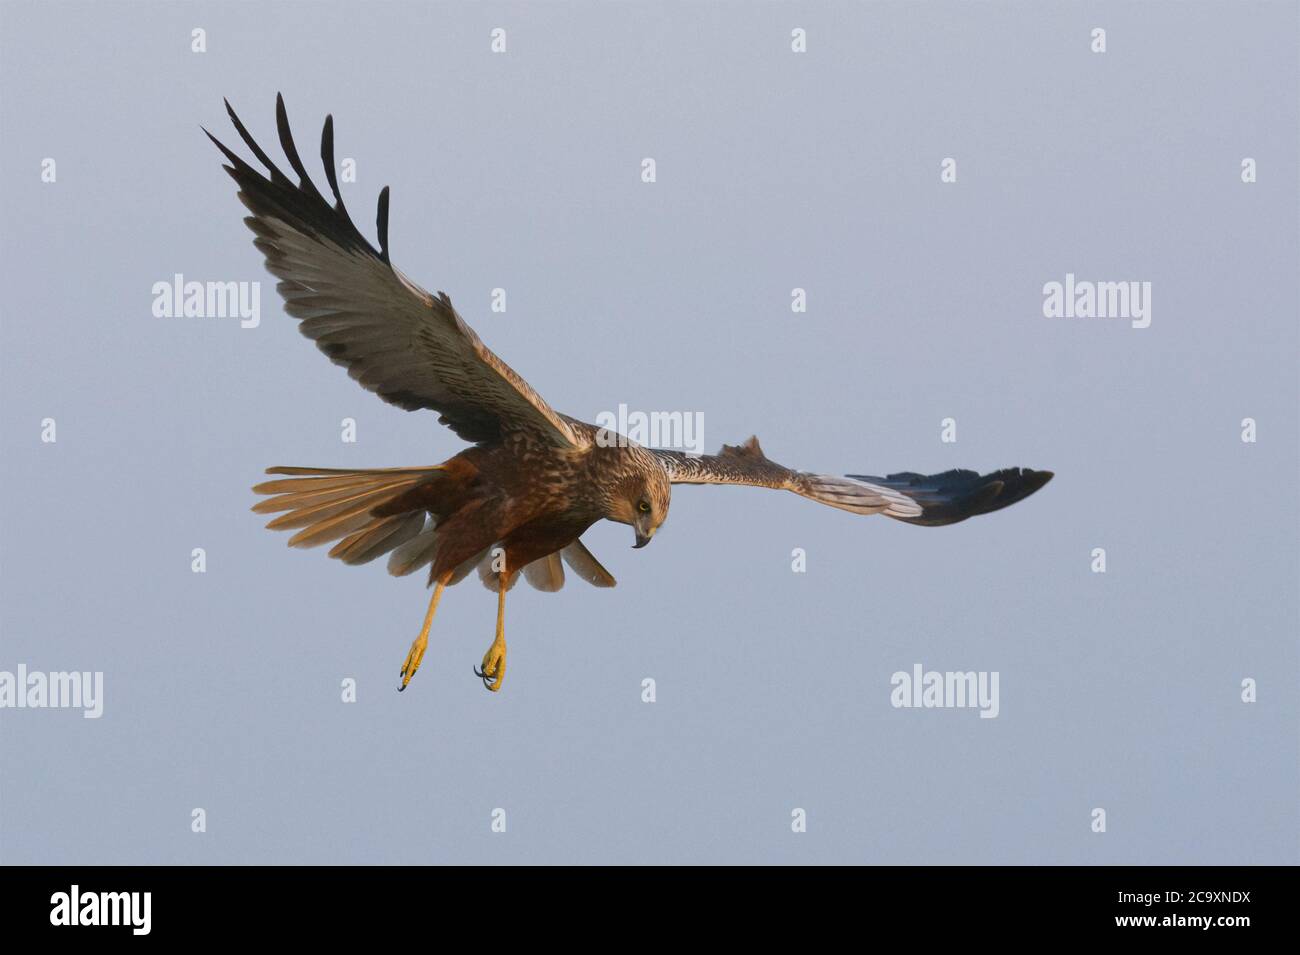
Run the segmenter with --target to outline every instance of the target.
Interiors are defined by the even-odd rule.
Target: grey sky
[[[537,862],[1241,863],[1297,861],[1297,139],[1295,4],[473,4],[41,4],[0,1],[0,186],[5,304],[0,314],[0,669],[104,671],[104,715],[92,721],[71,710],[0,710],[0,863]],[[317,353],[284,315],[202,123],[233,146],[223,95],[276,158],[273,103],[280,89],[317,185],[319,123],[334,113],[337,154],[359,164],[344,197],[369,236],[379,188],[392,185],[392,261],[421,285],[446,291],[484,339],[561,411],[589,420],[615,408],[702,411],[708,448],[757,434],[775,461],[832,474],[1025,466],[1055,470],[1055,482],[1015,508],[944,529],[917,528],[755,489],[680,488],[655,543],[634,553],[626,527],[598,526],[585,539],[620,581],[608,592],[572,580],[555,596],[516,587],[507,606],[510,680],[493,696],[470,673],[491,640],[495,599],[472,579],[445,594],[421,673],[400,697],[396,674],[426,606],[418,580],[342,566],[263,529],[248,488],[270,464],[356,467],[438,463],[462,446],[432,418],[385,407]],[[890,675],[914,666],[1000,673],[1000,714],[891,707]],[[262,282],[262,324],[152,316],[151,285],[173,277]],[[1042,286],[1066,277],[1152,282],[1152,324],[1043,317]],[[507,29],[508,54],[489,53],[491,28]],[[1107,53],[1089,52],[1089,30],[1107,29]],[[808,30],[808,53],[790,52],[791,28]],[[190,53],[191,28],[206,29],[208,53]],[[958,182],[939,183],[943,158],[957,158]],[[808,313],[791,314],[792,288],[807,289]],[[357,680],[358,703],[339,702],[342,679]],[[508,312],[488,310],[494,287],[508,290]],[[339,441],[342,418],[356,418],[358,442]],[[190,573],[192,548],[207,550],[207,573]],[[1257,160],[1258,182],[1240,182],[1242,158]],[[640,182],[642,158],[657,160],[657,183]],[[1094,547],[1107,549],[1107,573],[1089,571]],[[1242,418],[1258,421],[1258,442],[1240,441]],[[40,442],[43,418],[57,420],[57,444]],[[1240,701],[1244,678],[1258,680],[1258,703]],[[207,833],[189,831],[194,807],[207,810]],[[807,810],[808,832],[791,833],[792,809]],[[945,417],[957,419],[957,443],[939,441]],[[644,677],[656,679],[657,703],[640,702]],[[792,549],[807,551],[807,573],[791,573]],[[41,182],[43,158],[57,160],[57,183]],[[1107,810],[1106,834],[1089,829],[1095,807]]]

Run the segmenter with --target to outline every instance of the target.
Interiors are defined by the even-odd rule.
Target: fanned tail
[[[328,555],[349,564],[364,564],[405,544],[425,532],[427,514],[423,509],[378,516],[373,511],[434,476],[441,467],[399,468],[357,470],[297,467],[268,467],[267,474],[289,476],[254,485],[253,492],[272,496],[252,506],[256,513],[285,512],[265,525],[272,530],[298,529],[287,543],[296,547],[311,547],[337,540]]]

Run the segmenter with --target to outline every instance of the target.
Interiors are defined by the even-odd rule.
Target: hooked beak
[[[638,520],[633,526],[635,533],[636,542],[633,549],[638,549],[643,547],[650,542],[655,532],[654,528],[649,527],[649,521]]]

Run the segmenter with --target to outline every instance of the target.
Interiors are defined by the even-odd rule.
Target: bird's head
[[[608,502],[606,518],[632,526],[635,532],[635,548],[643,547],[649,542],[668,515],[671,495],[671,483],[665,469],[651,453],[640,447],[622,449],[629,452],[631,468],[617,481]]]

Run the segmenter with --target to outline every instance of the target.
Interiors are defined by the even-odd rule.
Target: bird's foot
[[[398,688],[400,692],[404,690],[419,668],[428,645],[427,634],[421,634],[412,644],[400,672],[401,684]]]
[[[474,668],[475,675],[481,678],[486,689],[495,692],[499,691],[502,685],[506,668],[506,645],[504,640],[497,638],[483,657],[481,668]]]

